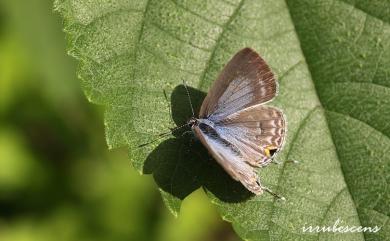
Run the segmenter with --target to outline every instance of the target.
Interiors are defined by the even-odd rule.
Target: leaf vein
[[[246,0],[241,0],[240,2],[233,13],[230,17],[229,19],[223,26],[222,32],[216,40],[216,41],[212,50],[209,58],[207,62],[206,61],[206,66],[203,72],[200,77],[200,81],[198,87],[199,89],[203,89],[206,76],[210,68],[212,60],[213,60],[216,53],[216,51],[221,41],[229,26],[238,14],[243,5],[245,1]]]
[[[298,127],[296,132],[291,141],[290,147],[287,153],[286,158],[288,161],[291,152],[295,143],[296,138],[297,139],[300,132],[310,118],[311,116],[318,107],[315,107],[309,111]],[[284,162],[278,177],[277,184],[278,189],[280,189],[279,186],[283,177],[283,174],[285,170],[286,164],[286,162]],[[269,221],[270,223],[272,220],[272,218],[275,214],[275,198],[273,202],[274,205],[272,205],[271,217]],[[267,225],[270,226],[270,225],[271,224]]]

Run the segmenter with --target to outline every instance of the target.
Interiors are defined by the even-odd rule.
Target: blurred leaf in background
[[[59,240],[67,241],[82,240],[167,240],[214,240],[220,236],[232,240],[237,240],[230,226],[220,221],[214,208],[207,200],[203,192],[193,196],[185,202],[182,215],[177,219],[168,214],[162,203],[150,177],[141,177],[131,166],[124,150],[107,151],[102,120],[102,111],[100,107],[89,105],[82,94],[79,81],[76,76],[76,64],[66,53],[66,42],[63,37],[61,20],[52,10],[52,1],[44,0],[23,1],[19,0],[1,0],[0,5],[0,241],[31,241]]]

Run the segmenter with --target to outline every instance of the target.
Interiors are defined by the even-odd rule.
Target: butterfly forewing
[[[249,48],[245,48],[238,52],[228,63],[224,68],[219,76],[212,86],[201,107],[200,114],[200,118],[208,118],[212,120],[219,120],[231,114],[253,105],[269,101],[276,95],[277,85],[273,74],[268,66],[265,62],[256,52]]]

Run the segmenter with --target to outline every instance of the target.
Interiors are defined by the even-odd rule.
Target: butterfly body
[[[202,104],[198,118],[192,117],[187,123],[212,156],[225,170],[231,177],[240,182],[250,191],[258,195],[269,190],[261,185],[259,177],[254,167],[263,167],[270,163],[283,146],[286,132],[286,124],[283,112],[276,108],[263,105],[275,97],[277,93],[277,83],[272,72],[266,63],[256,52],[249,48],[245,48],[237,53],[228,63],[214,83]]]

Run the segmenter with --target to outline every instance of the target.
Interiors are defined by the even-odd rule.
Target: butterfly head
[[[193,126],[198,124],[199,120],[194,117],[191,117],[188,121],[187,123],[189,127],[190,125],[191,129]]]

